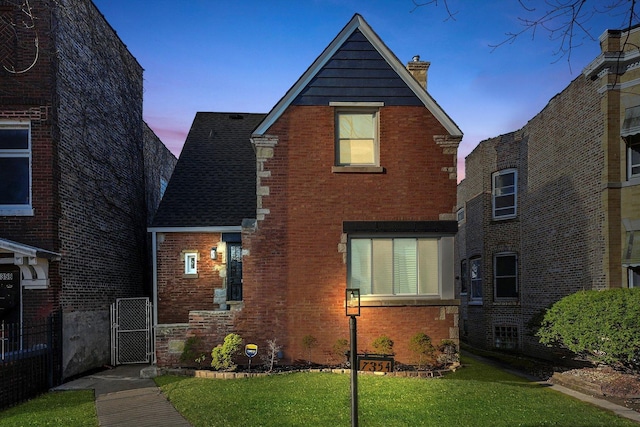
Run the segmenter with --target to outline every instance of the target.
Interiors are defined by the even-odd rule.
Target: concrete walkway
[[[165,397],[152,379],[142,377],[140,372],[149,367],[145,365],[124,365],[74,380],[57,387],[53,390],[80,390],[93,389],[95,393],[97,414],[100,426],[107,427],[118,426],[127,427],[131,426],[140,427],[190,427],[190,425]]]

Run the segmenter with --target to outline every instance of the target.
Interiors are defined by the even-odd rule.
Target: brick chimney
[[[426,91],[427,87],[427,72],[431,62],[420,61],[420,55],[415,55],[406,67],[411,74]]]

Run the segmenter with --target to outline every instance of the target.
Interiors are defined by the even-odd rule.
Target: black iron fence
[[[61,383],[61,348],[62,318],[60,313],[55,313],[43,320],[34,322],[9,324],[0,323],[0,410],[32,398]]]

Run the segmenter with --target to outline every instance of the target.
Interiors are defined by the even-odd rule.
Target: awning
[[[0,263],[7,264],[12,264],[18,266],[21,272],[21,284],[24,288],[31,289],[46,289],[49,285],[48,266],[50,261],[58,261],[62,258],[60,254],[43,249],[0,238]]]
[[[631,135],[640,134],[640,106],[636,106],[629,108],[625,109],[625,116],[620,134],[623,138]]]
[[[625,267],[640,267],[640,219],[632,220],[628,218],[623,218],[622,222],[626,230],[625,244],[622,256],[622,265]]]

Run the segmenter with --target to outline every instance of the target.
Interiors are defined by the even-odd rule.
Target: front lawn
[[[412,425],[435,426],[581,426],[638,426],[634,422],[618,417],[613,414],[475,360],[463,358],[465,367],[442,378],[432,379],[400,378],[365,375],[359,375],[359,420],[361,426],[407,426]],[[323,373],[297,373],[244,379],[220,380],[166,376],[156,378],[157,382],[174,406],[195,426],[228,426],[249,425],[272,426],[350,426],[350,375]]]
[[[0,412],[0,427],[21,427],[32,426],[36,427],[47,426],[55,426],[94,427],[99,425],[96,413],[94,393],[91,389],[80,391],[63,391],[49,392],[27,402]]]

